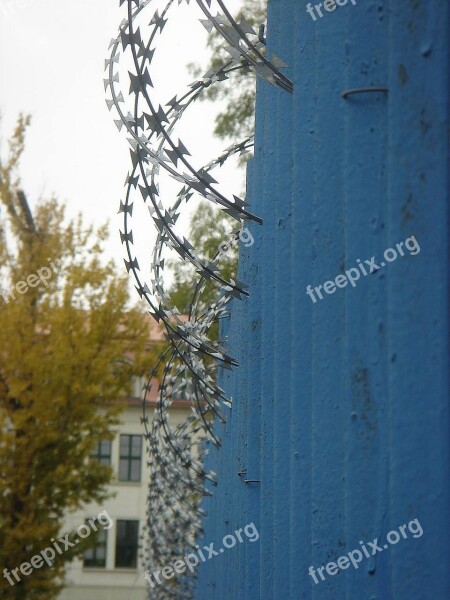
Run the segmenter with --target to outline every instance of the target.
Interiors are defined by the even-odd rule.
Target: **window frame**
[[[96,445],[93,451],[90,456],[92,460],[96,460],[100,464],[108,466],[111,466],[112,460],[112,440],[100,440]],[[107,443],[109,444],[109,454],[102,454],[102,444]],[[103,459],[105,459],[109,462],[102,462]]]
[[[120,570],[122,569],[133,570],[137,570],[139,561],[138,559],[139,541],[139,533],[140,523],[139,519],[131,519],[127,518],[125,519],[116,519],[116,526],[115,550],[114,555],[114,569]],[[123,539],[120,538],[122,524],[132,523],[136,524],[135,539],[132,544],[128,543],[122,544],[121,552],[119,552],[119,543],[123,542],[124,539],[126,543],[130,538],[130,532],[125,528],[123,532]],[[127,553],[127,552],[131,547],[134,553],[133,560],[133,565],[118,565],[118,558],[119,554]]]
[[[123,482],[140,483],[142,478],[142,434],[125,434],[121,433],[119,437],[119,453],[118,476],[118,481]],[[133,440],[138,437],[140,441],[139,450],[139,456],[133,456]],[[138,463],[139,466],[137,479],[132,478],[132,464]],[[127,450],[127,454],[122,454],[122,439],[126,437],[128,438]],[[124,479],[122,476],[122,467],[123,461],[126,461],[126,475]]]
[[[108,530],[104,527],[99,527],[97,531],[94,533],[96,537],[96,545],[91,548],[87,549],[83,554],[82,561],[83,565],[83,569],[107,569],[108,549]],[[104,547],[104,564],[102,565],[95,564],[87,565],[85,556],[88,551],[93,553],[92,559],[86,559],[89,560],[98,560],[96,556],[97,550],[100,547]],[[94,517],[89,519],[85,519],[85,524],[91,527],[94,520],[96,525],[98,524],[98,520]],[[104,542],[97,539],[104,533]]]

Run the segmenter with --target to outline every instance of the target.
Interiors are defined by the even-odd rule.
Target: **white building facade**
[[[93,504],[87,505],[85,509],[73,513],[67,518],[65,531],[75,530],[86,522],[85,532],[94,527],[87,522],[98,517],[98,534],[95,548],[86,552],[83,559],[68,564],[66,579],[67,587],[60,593],[59,600],[146,600],[146,582],[144,576],[144,566],[140,564],[139,553],[140,536],[146,520],[147,489],[149,476],[147,463],[144,426],[141,422],[142,405],[138,398],[127,400],[127,406],[121,417],[121,423],[112,442],[102,442],[96,449],[93,459],[112,466],[114,475],[109,487],[116,495],[101,505]],[[189,403],[182,401],[174,403],[171,409],[171,425],[175,426],[186,418],[189,411]],[[148,411],[150,424],[153,407]]]

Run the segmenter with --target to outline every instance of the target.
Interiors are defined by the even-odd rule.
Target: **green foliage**
[[[50,278],[4,300],[0,295],[0,329],[3,341],[0,355],[0,566],[11,571],[48,546],[52,537],[58,537],[66,513],[92,501],[102,503],[108,496],[107,485],[111,477],[111,469],[88,459],[95,445],[101,439],[110,439],[123,405],[118,399],[129,390],[133,376],[142,375],[148,332],[142,313],[135,308],[130,308],[126,278],[117,275],[115,266],[111,263],[103,264],[102,243],[106,237],[106,228],[85,227],[81,218],[67,222],[64,207],[54,199],[44,200],[37,204],[33,215],[21,188],[17,172],[29,120],[21,116],[9,144],[9,154],[0,167],[0,206],[6,210],[7,218],[0,221],[0,258],[1,288],[8,290],[53,262]],[[53,568],[41,567],[13,587],[4,578],[0,577],[0,595],[1,599],[51,600],[57,596],[64,573],[64,563],[83,551],[84,543],[62,555]]]
[[[250,73],[246,75],[238,74],[224,82],[219,82],[210,86],[201,98],[205,100],[226,102],[225,110],[219,112],[216,118],[215,134],[221,138],[243,139],[253,134],[254,128],[254,114],[256,83],[254,74]],[[257,32],[261,24],[265,23],[266,17],[266,8],[267,4],[265,0],[242,0],[242,7],[235,19],[239,21],[243,15]],[[208,41],[208,45],[211,50],[211,61],[206,70],[198,66],[192,67],[197,76],[212,68],[217,68],[228,59],[229,55],[223,49],[226,42],[214,29]]]
[[[202,202],[192,216],[190,230],[188,238],[198,254],[204,259],[212,259],[217,254],[219,245],[228,241],[232,233],[236,229],[236,221],[220,210],[213,208],[210,203]],[[197,283],[200,279],[200,275],[191,264],[174,260],[169,263],[174,275],[174,282],[170,289],[171,302],[182,312],[187,312],[191,303]],[[228,280],[236,274],[237,256],[236,247],[229,249],[218,262],[223,277]],[[201,297],[201,306],[208,306],[216,299],[218,291],[218,283],[207,283]]]

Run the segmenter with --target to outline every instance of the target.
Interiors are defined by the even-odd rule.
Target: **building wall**
[[[227,346],[241,367],[224,375],[222,384],[234,401],[227,425],[218,429],[223,447],[210,455],[210,467],[217,472],[218,484],[206,501],[205,542],[220,546],[223,536],[252,521],[259,527],[260,542],[240,544],[200,566],[196,600],[376,600],[445,600],[450,597],[449,380],[448,366],[449,350],[449,0],[360,0],[345,3],[313,21],[300,0],[269,0],[267,47],[289,64],[285,73],[295,81],[293,97],[263,82],[258,85],[255,157],[250,166],[248,196],[251,211],[264,219],[263,226],[250,226],[256,244],[242,251],[240,279],[248,285],[251,298],[234,303]],[[422,249],[416,256],[406,255],[344,287],[311,300],[306,286],[319,286],[374,256],[381,263],[384,251],[414,235]],[[382,549],[354,566],[318,578],[317,569],[378,538]],[[387,545],[387,533],[418,518],[424,534]],[[373,91],[342,97],[345,89],[385,87],[389,92]],[[308,572],[312,565],[316,570],[317,584]],[[242,472],[255,482],[246,484]]]
[[[118,569],[114,568],[116,525],[117,519],[139,519],[139,531],[141,531],[146,519],[146,506],[148,471],[145,454],[145,445],[143,445],[143,454],[141,482],[121,482],[115,478],[111,483],[110,488],[117,496],[106,501],[101,505],[91,504],[67,517],[64,532],[75,529],[88,518],[96,516],[105,509],[114,523],[108,531],[106,568],[85,568],[82,561],[77,560],[69,565],[66,578],[67,587],[60,595],[59,600],[130,600],[144,600],[146,596],[145,591],[144,567],[138,562],[138,569]],[[144,435],[143,426],[140,422],[142,408],[137,401],[134,406],[129,406],[122,415],[122,423],[112,444],[112,465],[117,475],[119,459],[119,434],[129,434]],[[171,411],[172,424],[176,425],[186,418],[186,408],[174,407]],[[149,411],[150,423],[152,410]]]

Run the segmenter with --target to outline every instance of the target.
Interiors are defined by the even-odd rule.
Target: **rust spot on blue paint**
[[[404,65],[400,64],[398,68],[398,75],[400,83],[403,86],[407,83],[409,78],[408,77],[407,71]]]
[[[352,417],[355,423],[355,428],[356,438],[362,441],[365,448],[369,447],[371,441],[375,435],[377,429],[376,408],[372,400],[369,379],[369,369],[360,367],[353,372],[351,388],[352,390],[352,406],[353,410]]]
[[[432,125],[431,119],[427,119],[426,116],[427,113],[426,108],[422,108],[421,112],[420,113],[420,126],[422,135],[424,135],[431,129]]]
[[[412,194],[410,193],[403,206],[402,207],[401,211],[402,209],[403,221],[406,222],[411,221],[414,217],[414,213],[410,210],[414,199]]]

